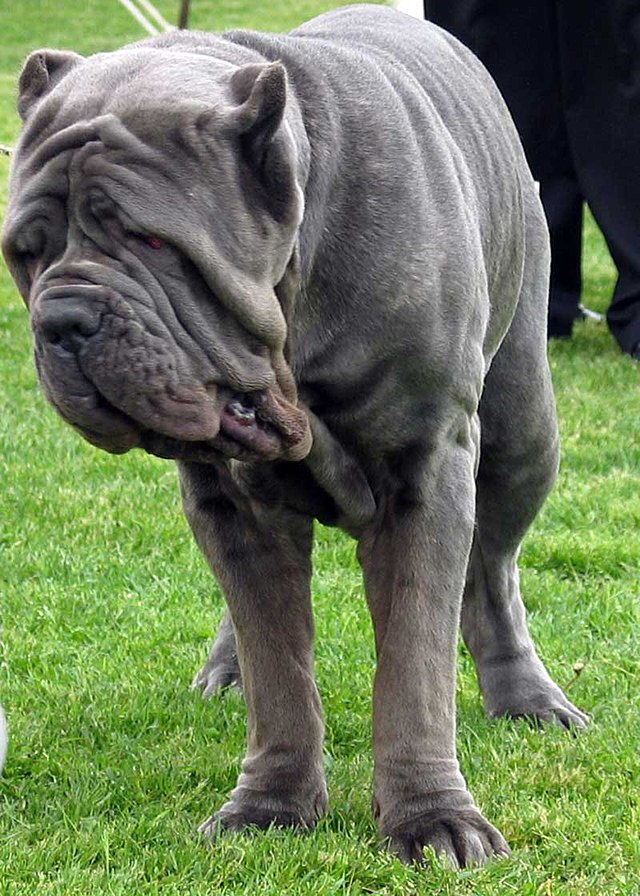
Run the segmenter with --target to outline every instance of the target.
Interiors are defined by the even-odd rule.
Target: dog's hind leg
[[[558,459],[558,436],[554,397],[546,354],[546,331],[543,312],[547,301],[547,260],[539,218],[531,208],[523,291],[512,326],[489,371],[479,410],[481,425],[481,456],[477,479],[477,525],[469,562],[462,611],[462,633],[475,661],[487,713],[492,716],[530,717],[540,722],[558,723],[567,727],[584,727],[588,718],[572,704],[550,677],[537,654],[527,626],[525,609],[520,593],[517,560],[522,539],[542,505],[556,478]]]

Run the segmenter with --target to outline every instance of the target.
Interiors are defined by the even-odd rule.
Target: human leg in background
[[[541,185],[541,196],[550,232],[552,251],[548,335],[570,337],[574,320],[580,317],[582,216],[583,200],[577,180],[565,122],[562,74],[559,55],[557,5],[556,0],[547,0],[534,4],[513,3],[509,0],[424,0],[425,16],[457,37],[483,61],[496,81],[509,107],[521,137],[532,172]]]
[[[574,320],[580,316],[582,227],[583,223],[583,201],[576,179],[569,175],[544,178],[540,185],[540,193],[550,231],[551,243],[551,276],[549,302],[548,333],[550,337],[571,337]]]
[[[566,121],[572,155],[581,191],[603,233],[619,275],[607,317],[609,328],[623,351],[640,358],[640,173],[640,8],[630,0],[612,0],[605,4],[592,0],[563,0],[558,6],[558,24]]]

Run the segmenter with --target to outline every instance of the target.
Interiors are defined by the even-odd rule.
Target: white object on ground
[[[579,304],[578,308],[583,318],[586,319],[595,321],[600,322],[606,319],[605,315],[588,308],[586,308],[583,304]]]

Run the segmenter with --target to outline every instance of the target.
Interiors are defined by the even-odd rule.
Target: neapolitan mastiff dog
[[[543,213],[513,125],[492,81],[474,57],[442,30],[382,7],[355,6],[322,15],[285,36],[236,31],[224,34],[172,33],[87,59],[70,52],[40,51],[30,55],[20,79],[19,109],[25,125],[14,159],[4,241],[5,257],[31,313],[38,373],[46,395],[62,417],[93,444],[117,454],[136,447],[178,462],[185,511],[196,539],[223,588],[229,610],[198,683],[207,694],[241,679],[248,710],[248,747],[239,781],[228,802],[200,828],[206,834],[253,825],[311,826],[326,809],[322,708],[314,680],[310,566],[313,519],[340,526],[356,538],[378,648],[374,693],[374,810],[383,836],[404,861],[420,860],[427,844],[459,866],[509,852],[505,841],[478,811],[461,775],[455,751],[455,669],[458,626],[473,654],[487,712],[583,726],[586,720],[548,676],[528,633],[516,570],[519,545],[557,475],[558,437],[546,352],[548,245]]]

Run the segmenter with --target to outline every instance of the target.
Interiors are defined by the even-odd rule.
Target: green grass
[[[550,345],[565,450],[559,482],[522,551],[522,579],[535,637],[552,672],[579,705],[593,713],[593,727],[580,737],[484,719],[469,657],[460,649],[458,738],[461,761],[477,801],[515,848],[512,860],[457,875],[434,865],[423,870],[403,868],[379,849],[370,810],[370,693],[374,659],[371,633],[352,544],[338,532],[318,529],[314,589],[318,630],[317,673],[326,713],[330,813],[311,836],[282,833],[227,837],[206,850],[194,838],[194,826],[222,802],[236,778],[244,742],[245,708],[235,695],[205,703],[189,690],[191,676],[204,659],[211,634],[222,613],[222,601],[192,541],[180,511],[173,466],[139,454],[114,459],[86,445],[47,408],[35,382],[27,317],[4,268],[0,268],[0,531],[3,628],[0,693],[11,724],[11,750],[0,786],[0,892],[16,896],[119,894],[331,895],[336,894],[479,894],[483,896],[573,894],[640,894],[638,585],[640,567],[638,473],[639,368],[619,353],[603,324],[580,324],[572,341]],[[13,112],[16,69],[29,48],[62,44],[86,53],[140,36],[116,0],[59,3],[27,1],[2,7],[0,23],[0,141],[11,142],[19,129]],[[321,2],[259,4],[194,2],[193,26],[251,25],[283,29],[323,7]],[[585,304],[604,310],[613,284],[613,268],[591,219],[587,220]],[[5,196],[8,165],[0,160],[0,199]],[[586,665],[576,681],[572,668],[578,660]],[[177,3],[159,2],[170,15]]]

